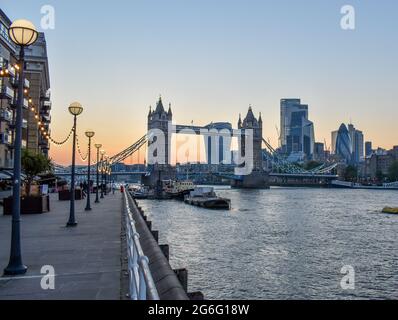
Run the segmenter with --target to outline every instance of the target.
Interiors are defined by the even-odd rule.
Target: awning
[[[6,171],[4,172],[0,172],[0,180],[12,180],[12,174],[8,174],[8,172]]]
[[[12,180],[13,178],[13,172],[8,170],[3,170],[5,171],[0,171],[0,179],[3,180]],[[22,173],[21,174],[21,179],[24,180],[26,179],[26,175]]]

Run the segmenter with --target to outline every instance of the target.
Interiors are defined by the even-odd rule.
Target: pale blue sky
[[[46,31],[50,61],[53,96],[53,135],[61,138],[69,129],[70,119],[65,110],[72,100],[80,100],[86,109],[80,120],[82,130],[91,127],[98,132],[97,138],[106,144],[110,153],[130,144],[145,133],[147,109],[162,94],[165,103],[172,102],[175,120],[179,123],[205,124],[211,121],[229,121],[236,125],[239,113],[245,113],[249,104],[253,105],[255,112],[262,112],[265,125],[264,136],[277,145],[277,135],[275,126],[279,124],[279,99],[297,96],[310,105],[310,119],[315,122],[316,140],[330,142],[330,132],[337,129],[341,122],[351,121],[377,146],[391,147],[398,142],[397,118],[398,112],[395,94],[397,90],[398,58],[397,32],[398,28],[398,2],[394,0],[339,1],[325,0],[275,0],[271,1],[237,0],[117,0],[109,1],[79,0],[2,0],[1,8],[13,19],[25,17],[40,26],[40,7],[46,4],[54,5],[56,12],[55,30]],[[340,9],[347,3],[356,8],[356,31],[343,31],[340,27]],[[64,152],[53,147],[53,156],[62,162]]]

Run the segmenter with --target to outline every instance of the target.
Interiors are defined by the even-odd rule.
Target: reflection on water
[[[177,201],[139,201],[142,207],[153,222],[154,228],[160,231],[160,243],[170,243],[171,264],[174,268],[187,267],[189,272],[189,291],[202,291],[207,299],[321,299],[398,298],[398,216],[379,214],[382,207],[388,205],[398,205],[398,191],[274,188],[270,190],[219,190],[218,195],[232,198],[232,211],[213,211],[187,205]],[[341,290],[340,283],[343,276],[340,271],[344,265],[352,265],[356,272],[356,289],[348,291]]]

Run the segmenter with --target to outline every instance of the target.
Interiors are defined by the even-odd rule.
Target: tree
[[[348,165],[345,171],[345,180],[348,181],[353,181],[357,179],[358,175],[358,171],[357,167],[356,167],[352,165]]]
[[[47,158],[47,157],[40,153],[37,154],[25,149],[22,152],[21,163],[23,171],[26,176],[26,194],[30,197],[30,189],[35,177],[40,174],[45,172],[52,171],[53,166],[51,160]]]
[[[388,172],[388,176],[391,182],[393,182],[398,181],[398,161],[394,161],[389,168]]]

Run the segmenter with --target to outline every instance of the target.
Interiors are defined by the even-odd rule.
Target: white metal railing
[[[141,246],[139,233],[136,231],[135,222],[131,210],[129,201],[132,200],[128,190],[124,191],[123,196],[125,204],[126,216],[126,233],[128,257],[129,286],[130,296],[131,300],[160,300],[149,266],[149,259],[144,254]]]

